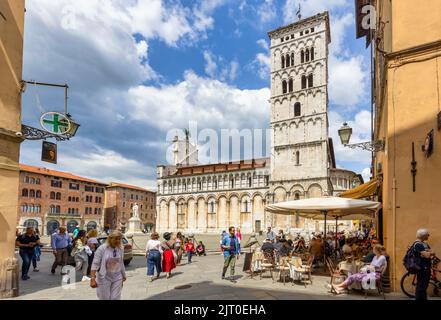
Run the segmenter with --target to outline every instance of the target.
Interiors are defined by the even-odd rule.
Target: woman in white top
[[[118,231],[113,231],[108,237],[106,243],[102,245],[96,250],[91,270],[91,277],[90,286],[93,288],[97,288],[97,295],[99,300],[120,300],[123,284],[126,279],[125,266],[124,268],[123,256],[124,252],[122,248],[122,234]]]
[[[385,270],[387,266],[387,262],[386,258],[384,254],[385,253],[385,249],[382,245],[378,244],[374,246],[373,251],[375,254],[375,256],[370,264],[371,267],[375,269],[375,279],[378,280],[380,279],[381,275]],[[338,294],[342,293],[343,290],[349,286],[354,282],[362,282],[364,278],[370,276],[370,273],[358,273],[350,275],[343,283],[337,285],[332,285],[336,292]]]
[[[159,240],[159,233],[155,232],[151,234],[151,239],[147,243],[146,247],[147,267],[147,275],[149,278],[149,282],[153,281],[154,271],[155,266],[157,273],[157,278],[159,278],[161,271],[161,256],[163,251],[162,248],[161,243]]]

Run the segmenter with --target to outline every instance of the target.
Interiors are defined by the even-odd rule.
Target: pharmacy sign
[[[58,135],[63,135],[70,131],[71,125],[71,123],[69,119],[64,115],[60,113],[56,112],[46,112],[41,116],[40,121],[41,127],[48,132]]]

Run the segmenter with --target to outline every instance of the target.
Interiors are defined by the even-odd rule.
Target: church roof
[[[172,176],[184,176],[196,174],[209,173],[217,173],[234,171],[251,169],[264,168],[268,166],[270,162],[270,158],[262,158],[258,159],[254,159],[236,161],[225,163],[221,163],[200,165],[188,166],[177,167],[175,172]]]
[[[111,182],[109,186],[108,184],[108,188],[117,187],[122,188],[135,190],[145,192],[155,192],[153,191],[136,186],[120,183]]]

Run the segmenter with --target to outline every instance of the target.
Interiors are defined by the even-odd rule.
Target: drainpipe
[[[397,206],[396,201],[396,192],[397,188],[396,183],[396,179],[397,178],[393,177],[392,184],[392,218],[393,226],[392,230],[393,248],[393,268],[391,268],[392,272],[392,287],[393,291],[395,291],[396,271],[397,262],[396,255],[396,210]]]

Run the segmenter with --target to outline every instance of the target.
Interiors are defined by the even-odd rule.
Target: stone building
[[[21,131],[21,88],[23,56],[25,0],[1,0],[0,5],[0,41],[1,45],[0,56],[0,298],[8,298],[18,295],[18,265],[15,255],[15,230],[17,210],[19,175],[19,153],[22,140],[16,133]]]
[[[124,231],[126,229],[128,220],[132,217],[132,209],[135,203],[138,203],[139,213],[139,217],[146,231],[154,231],[156,215],[156,193],[146,189],[135,186],[119,183],[111,182],[106,188],[106,196],[104,222],[104,226],[108,227],[111,229],[120,229]]]
[[[265,213],[265,204],[311,197],[334,195],[334,187],[331,181],[336,181],[337,191],[351,189],[355,173],[347,170],[337,169],[332,142],[328,134],[328,47],[330,40],[329,15],[325,12],[269,32],[270,41],[271,77],[270,117],[271,139],[271,157],[266,159],[257,159],[226,163],[199,165],[185,165],[175,162],[173,166],[158,166],[158,216],[157,221],[158,231],[214,232],[219,233],[231,225],[240,226],[244,233],[259,232],[268,226],[286,230],[305,227],[305,221],[299,217],[276,215]],[[178,140],[174,139],[173,150],[179,150]]]
[[[158,166],[158,204],[157,231],[161,232],[169,230],[202,233],[219,233],[232,225],[241,226],[244,233],[260,230],[265,226],[264,208],[269,182],[269,159],[258,159],[254,160],[207,165],[202,165],[183,167],[172,167]]]
[[[402,259],[408,247],[415,240],[417,228],[428,228],[430,235],[429,243],[433,251],[439,254],[441,250],[441,196],[440,185],[441,177],[441,20],[441,1],[435,0],[420,1],[417,6],[412,0],[370,1],[376,10],[374,24],[377,30],[367,30],[360,25],[367,12],[362,11],[367,1],[356,0],[357,37],[367,36],[367,45],[372,45],[374,54],[372,61],[374,69],[373,80],[374,85],[373,114],[374,140],[385,142],[383,148],[374,153],[373,170],[374,177],[383,183],[376,198],[383,203],[378,218],[378,236],[388,250],[390,258],[390,275],[393,288],[399,291],[401,277],[406,271],[402,263]]]
[[[102,227],[102,218],[104,210],[105,192],[106,184],[91,179],[78,176],[69,173],[38,167],[20,164],[19,199],[17,211],[17,225],[22,228],[32,226],[39,229],[41,234],[50,235],[60,226],[66,226],[70,233],[77,226],[88,230]]]

